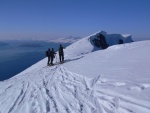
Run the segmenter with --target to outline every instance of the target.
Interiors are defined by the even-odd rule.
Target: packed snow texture
[[[58,53],[55,59],[54,63],[57,63],[57,65],[53,66],[47,66],[47,58],[40,61],[14,77],[8,80],[0,82],[0,113],[150,113],[150,69],[149,71],[150,63],[150,41],[143,41],[111,46],[104,50],[93,51],[94,47],[89,38],[85,38],[71,45],[65,49],[65,63],[59,65],[58,62]]]

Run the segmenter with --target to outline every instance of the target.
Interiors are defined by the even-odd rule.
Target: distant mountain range
[[[18,46],[20,47],[44,47],[42,45],[33,43],[26,43],[24,44]]]
[[[4,42],[0,42],[0,46],[2,46],[9,45],[9,44]]]
[[[61,43],[73,43],[81,39],[81,37],[75,37],[71,36],[67,38],[60,38],[48,40],[48,42]]]

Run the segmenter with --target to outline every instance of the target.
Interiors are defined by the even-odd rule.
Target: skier
[[[54,49],[55,48],[52,48],[52,51],[51,49],[50,53],[51,65],[53,65],[53,60],[55,57],[56,52],[55,54]]]
[[[50,48],[46,51],[46,55],[48,58],[47,66],[48,64],[49,66],[50,58]]]
[[[59,55],[60,63],[63,62],[64,62],[64,54],[62,45],[60,43],[59,51]]]

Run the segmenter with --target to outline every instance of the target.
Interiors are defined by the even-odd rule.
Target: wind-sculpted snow
[[[146,101],[138,100],[136,98],[127,96],[110,90],[104,87],[123,87],[129,84],[126,82],[108,82],[110,81],[100,77],[100,75],[94,78],[88,78],[84,76],[71,72],[62,66],[58,65],[50,68],[49,67],[45,67],[32,75],[29,73],[23,76],[26,76],[25,80],[17,80],[8,85],[6,83],[5,90],[1,91],[0,98],[0,112],[3,113],[149,113],[150,109],[150,102]],[[137,85],[132,85],[135,86]]]

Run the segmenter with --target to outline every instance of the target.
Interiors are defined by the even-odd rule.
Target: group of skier
[[[47,55],[48,59],[47,65],[54,65],[53,62],[54,57],[55,59],[56,53],[55,51],[54,53],[54,48],[50,49],[50,47],[46,52],[46,57]],[[62,45],[60,43],[59,51],[58,49],[60,63],[63,63],[64,61],[64,53],[63,49],[64,49]]]

